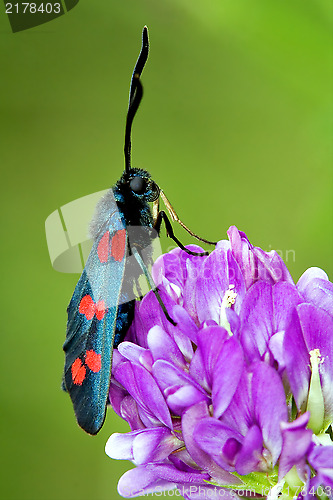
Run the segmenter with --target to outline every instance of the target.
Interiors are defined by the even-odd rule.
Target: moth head
[[[160,190],[156,183],[152,180],[150,175],[147,171],[140,169],[136,168],[132,168],[124,175],[125,179],[124,180],[126,184],[130,194],[136,198],[142,199],[147,202],[152,202],[158,199],[160,192]]]

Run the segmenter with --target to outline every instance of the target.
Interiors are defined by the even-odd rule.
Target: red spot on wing
[[[86,295],[80,300],[79,311],[80,313],[85,315],[88,320],[91,320],[93,317],[95,313],[98,320],[102,320],[104,316],[106,311],[105,304],[104,300],[99,300],[96,305],[90,295]]]
[[[120,262],[123,258],[125,253],[126,243],[126,231],[125,229],[121,229],[116,232],[113,237],[111,243],[111,254],[114,258],[115,260]]]
[[[79,358],[77,358],[73,363],[71,367],[71,371],[73,383],[77,385],[82,385],[83,382],[85,378],[86,373],[86,369]]]
[[[95,313],[98,320],[104,319],[103,318],[105,314],[105,305],[104,300],[101,300],[97,302],[96,307]]]
[[[85,361],[86,365],[94,372],[96,373],[100,371],[101,367],[101,355],[92,350],[90,350],[86,352]]]
[[[97,250],[98,257],[101,263],[107,262],[108,258],[109,248],[109,236],[110,234],[108,230],[107,232],[105,232],[100,241],[98,245]]]
[[[94,302],[90,295],[86,295],[80,300],[79,311],[80,313],[85,315],[88,320],[92,319],[95,313],[95,309],[96,307]]]

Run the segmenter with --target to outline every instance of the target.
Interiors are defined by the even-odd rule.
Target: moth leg
[[[169,201],[163,191],[164,190],[160,190],[160,196],[162,199],[169,213],[172,220],[178,223],[193,237],[208,244],[215,245],[217,244],[217,242],[213,242],[209,240],[203,238],[199,236],[189,229],[180,219]]]
[[[156,220],[154,224],[154,229],[159,233],[160,231],[162,220],[164,221],[166,229],[167,234],[178,246],[179,247],[187,253],[191,255],[198,256],[204,256],[209,255],[209,252],[202,252],[200,253],[191,251],[186,248],[174,234],[172,226],[165,212],[164,211],[160,211],[157,216]]]
[[[146,278],[160,305],[166,318],[172,325],[176,326],[177,324],[170,316],[160,296],[157,288],[140,254],[136,248],[132,246],[131,250],[141,268],[144,273]]]
[[[141,288],[139,281],[136,277],[135,280],[135,284],[139,299],[142,300],[144,296],[144,295]]]

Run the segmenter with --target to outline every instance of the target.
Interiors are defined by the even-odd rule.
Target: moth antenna
[[[129,97],[129,102],[127,116],[126,120],[124,152],[125,158],[125,170],[128,172],[131,167],[131,135],[132,123],[138,108],[142,99],[143,92],[143,88],[140,80],[140,76],[147,60],[148,56],[149,48],[148,31],[147,26],[144,26],[142,33],[142,43],[141,50],[134,69],[132,76]]]
[[[140,77],[148,57],[149,49],[148,29],[145,25],[142,32],[142,45],[140,53],[133,72],[132,76],[130,92],[129,101],[129,107],[131,103],[134,94],[133,83],[134,76],[137,75]]]

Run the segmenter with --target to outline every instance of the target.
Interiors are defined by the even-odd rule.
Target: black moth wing
[[[127,251],[127,231],[110,189],[108,196],[108,214],[99,213],[98,218],[106,221],[97,228],[93,245],[85,267],[75,289],[68,308],[68,317],[66,339],[63,348],[65,352],[64,386],[71,398],[78,423],[88,434],[96,434],[102,427],[105,417],[111,374],[112,353],[116,329],[118,306],[124,276]],[[105,203],[100,206],[105,207]]]

